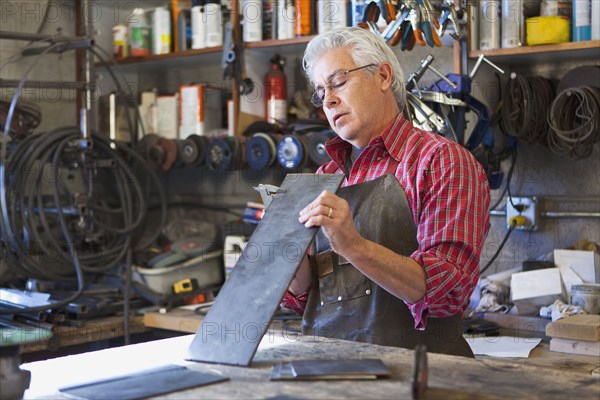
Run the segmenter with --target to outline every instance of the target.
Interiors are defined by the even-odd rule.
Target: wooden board
[[[195,361],[248,366],[281,301],[319,227],[308,229],[298,221],[300,211],[325,190],[336,193],[345,175],[288,174],[281,185],[283,192],[275,195],[264,216],[251,237],[243,252],[196,333],[195,338],[188,351],[188,360]]]
[[[549,323],[546,328],[546,335],[552,337],[577,340],[590,341],[600,341],[600,315],[579,314],[571,316]]]
[[[411,350],[309,336],[298,336],[284,332],[280,334],[265,335],[250,368],[216,364],[196,363],[183,363],[183,357],[192,339],[192,335],[178,337],[22,365],[20,368],[32,371],[32,380],[28,398],[51,399],[66,398],[55,392],[58,387],[139,371],[167,364],[180,364],[196,371],[223,375],[231,380],[227,382],[178,392],[168,398],[191,399],[410,399],[412,394],[412,368],[415,352]],[[523,365],[499,360],[478,360],[461,357],[436,354],[427,354],[429,382],[424,398],[431,399],[572,399],[598,399],[600,381],[589,373],[577,373],[568,368],[561,370]],[[270,381],[271,368],[278,363],[313,359],[336,360],[380,358],[391,371],[389,379],[350,381]]]
[[[573,354],[587,355],[600,357],[600,341],[586,341],[566,339],[556,338],[552,338],[550,341],[550,351]]]

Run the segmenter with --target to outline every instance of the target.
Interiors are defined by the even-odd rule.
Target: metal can
[[[574,305],[581,306],[587,313],[592,314],[600,314],[600,284],[582,284],[578,285],[573,285],[571,288],[571,303]]]
[[[112,26],[113,42],[113,56],[116,58],[125,58],[129,56],[128,25],[124,24],[117,24]]]

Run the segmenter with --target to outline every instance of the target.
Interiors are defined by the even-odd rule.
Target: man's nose
[[[323,105],[329,107],[338,104],[339,100],[336,91],[333,91],[327,88],[325,90],[325,95],[323,101]]]

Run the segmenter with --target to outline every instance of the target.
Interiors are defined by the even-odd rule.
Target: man
[[[315,89],[313,104],[322,107],[338,137],[328,142],[325,147],[333,160],[319,168],[318,173],[345,174],[346,178],[337,195],[325,191],[301,211],[298,221],[308,227],[321,226],[309,256],[303,261],[282,303],[303,314],[303,333],[410,348],[423,342],[431,352],[470,356],[474,356],[462,335],[462,315],[478,279],[480,254],[489,223],[489,188],[484,171],[471,154],[459,145],[438,135],[417,129],[403,116],[405,93],[402,71],[395,55],[379,36],[358,28],[348,28],[319,35],[309,43],[304,56],[304,68]]]

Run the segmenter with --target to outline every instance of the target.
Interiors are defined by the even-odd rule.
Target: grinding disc
[[[246,160],[250,168],[255,169],[263,169],[273,164],[277,155],[277,150],[275,140],[269,135],[265,133],[256,133],[246,142]]]
[[[300,169],[305,166],[307,160],[306,147],[303,140],[300,136],[292,135],[285,135],[279,143],[277,150],[277,158],[280,165],[284,168],[290,170]]]
[[[175,140],[169,139],[162,137],[160,137],[158,141],[157,145],[164,150],[165,154],[165,158],[160,166],[163,170],[168,170],[172,168],[177,158],[177,145]]]

